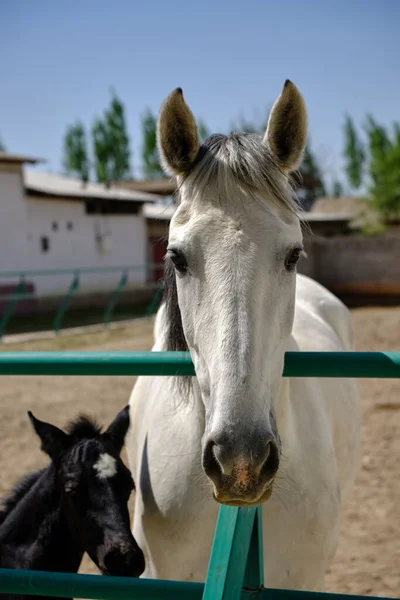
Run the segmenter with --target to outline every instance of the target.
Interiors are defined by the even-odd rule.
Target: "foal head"
[[[179,204],[170,225],[168,250],[166,260],[166,310],[170,325],[169,350],[190,350],[205,409],[205,429],[202,441],[202,459],[204,471],[211,481],[214,497],[221,503],[236,505],[258,504],[269,498],[279,465],[280,443],[276,424],[274,403],[280,385],[285,349],[293,325],[295,298],[296,266],[303,249],[300,223],[288,180],[289,172],[298,165],[306,143],[307,119],[304,102],[298,90],[287,80],[281,94],[273,106],[264,138],[249,134],[213,135],[200,147],[196,123],[179,87],[167,98],[161,108],[158,123],[158,144],[165,168],[179,178]]]
[[[121,460],[120,455],[129,425],[129,407],[125,407],[117,416],[104,433],[90,420],[85,417],[80,417],[70,425],[67,433],[48,423],[37,420],[30,411],[28,414],[35,430],[41,440],[43,450],[51,459],[55,468],[57,484],[60,494],[63,513],[69,527],[70,532],[82,549],[86,552],[105,575],[138,576],[144,571],[144,556],[131,534],[128,507],[128,500],[135,485],[130,472]]]

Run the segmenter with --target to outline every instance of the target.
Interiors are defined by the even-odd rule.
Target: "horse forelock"
[[[216,190],[218,194],[211,194],[221,199],[226,198],[229,202],[233,201],[235,189],[240,188],[253,199],[261,197],[274,204],[292,213],[298,214],[300,208],[295,195],[291,180],[283,172],[277,164],[268,147],[259,135],[250,133],[241,133],[233,132],[229,136],[221,134],[213,134],[203,143],[193,164],[188,172],[180,179],[178,189],[178,203],[180,198],[180,192],[185,186],[185,192],[189,198],[201,195],[208,196],[207,190]]]

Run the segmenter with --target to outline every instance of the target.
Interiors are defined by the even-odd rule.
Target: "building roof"
[[[176,188],[176,182],[175,178],[170,179],[164,178],[166,179],[144,180],[135,180],[119,181],[117,185],[126,189],[145,192],[167,196],[171,195],[175,192]]]
[[[143,207],[143,213],[146,218],[149,219],[168,221],[170,221],[177,207],[176,205],[154,204],[145,204]]]
[[[44,159],[34,157],[30,156],[11,153],[5,152],[0,152],[0,163],[11,163],[24,164],[22,163],[36,164],[41,162],[45,162]]]
[[[318,197],[314,203],[310,212],[327,215],[335,215],[345,217],[352,219],[359,217],[366,208],[365,201],[364,199],[353,197]]]
[[[323,222],[327,223],[330,222],[332,223],[337,222],[346,223],[350,221],[351,217],[345,214],[330,213],[330,214],[325,213],[321,212],[315,212],[311,211],[309,212],[305,212],[301,214],[301,219],[305,221],[312,222]]]
[[[81,181],[52,174],[35,171],[24,171],[24,178],[25,187],[28,194],[43,195],[52,197],[69,198],[79,200],[87,200],[91,199],[104,200],[115,200],[131,202],[148,203],[156,202],[162,199],[158,196],[142,192],[128,190],[115,186],[111,186],[107,188],[102,184],[89,182],[84,185]]]

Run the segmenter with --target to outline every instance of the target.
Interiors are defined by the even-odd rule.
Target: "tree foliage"
[[[163,170],[161,166],[160,159],[157,147],[157,141],[156,128],[157,122],[156,118],[150,109],[148,107],[141,119],[142,139],[142,170],[144,178],[149,179],[155,179],[162,178],[164,175]]]
[[[362,141],[351,120],[348,116],[345,125],[345,143],[346,171],[351,185],[356,188],[365,184],[369,191],[372,205],[377,211],[384,222],[393,217],[398,217],[400,213],[400,123],[395,122],[391,131],[376,121],[373,116],[368,115],[363,128],[366,140]]]
[[[93,125],[92,131],[95,170],[97,182],[109,184],[113,181],[117,181],[129,178],[131,170],[130,163],[131,154],[124,107],[122,103],[114,92],[109,107],[105,110],[103,116],[96,119]]]
[[[346,163],[345,168],[349,183],[353,188],[358,189],[361,185],[363,178],[363,171],[365,160],[365,153],[363,145],[356,130],[355,126],[351,117],[347,115],[345,119],[344,128],[345,143],[344,154]]]
[[[101,183],[107,183],[111,181],[111,176],[109,170],[109,163],[110,149],[107,128],[103,120],[98,118],[95,121],[92,128],[92,136],[94,156],[95,157],[94,164],[96,180]]]
[[[0,151],[2,152],[6,152],[6,148],[1,138],[0,139]]]
[[[342,183],[338,180],[336,180],[333,182],[332,191],[332,195],[335,197],[339,197],[343,196],[343,187]]]
[[[323,180],[323,176],[319,165],[317,160],[311,148],[311,141],[309,140],[305,150],[301,167],[302,172],[306,173],[312,177],[315,181],[320,182],[318,186],[315,190],[315,197],[326,195],[325,185]]]
[[[64,152],[63,165],[67,174],[74,175],[76,176],[84,182],[89,181],[89,163],[86,134],[83,124],[78,121],[75,125],[69,126],[65,135],[64,142]]]

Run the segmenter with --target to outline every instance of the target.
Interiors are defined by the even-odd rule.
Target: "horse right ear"
[[[54,460],[58,457],[60,453],[68,447],[69,440],[69,436],[60,429],[53,425],[39,420],[28,410],[28,415],[36,433],[39,437],[41,441],[41,448],[50,458]]]

